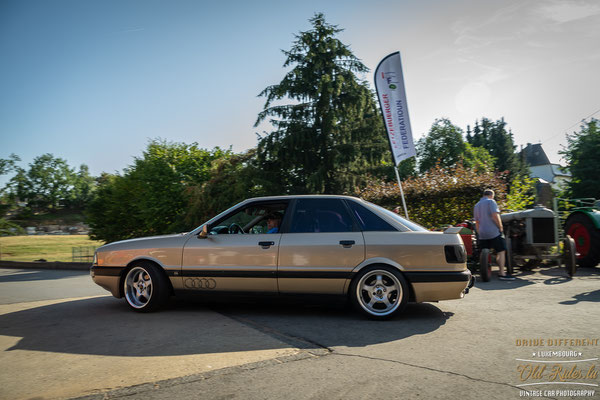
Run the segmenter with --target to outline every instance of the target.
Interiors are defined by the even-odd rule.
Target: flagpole
[[[403,206],[405,213],[406,218],[409,219],[407,208],[404,195],[400,177],[398,169],[396,165],[395,164],[394,168],[398,183],[401,195]]]
[[[412,137],[402,70],[402,66],[399,52],[395,52],[385,57],[378,65],[375,71],[374,78],[374,82],[383,118],[383,123],[386,129],[396,176],[401,195],[406,218],[408,219],[408,212],[402,186],[398,169],[398,164],[405,159],[415,156],[416,154]]]

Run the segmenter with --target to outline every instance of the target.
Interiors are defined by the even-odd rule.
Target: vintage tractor
[[[555,209],[564,222],[564,233],[574,239],[577,253],[577,264],[581,267],[592,267],[597,266],[600,262],[600,200],[588,198],[584,199],[555,199]]]
[[[507,244],[506,261],[508,272],[512,274],[515,268],[530,269],[537,265],[544,260],[549,260],[564,264],[569,276],[573,276],[576,270],[576,248],[574,240],[568,235],[560,240],[558,228],[558,219],[556,213],[549,209],[539,205],[532,209],[521,211],[501,214]],[[562,241],[562,254],[559,248]]]
[[[506,238],[507,249],[506,256],[506,268],[511,275],[515,268],[530,269],[538,265],[544,260],[551,260],[559,264],[564,264],[569,276],[573,276],[576,270],[576,251],[575,242],[571,237],[567,236],[560,240],[557,214],[551,210],[538,205],[532,209],[501,214],[501,218]],[[488,282],[491,277],[491,257],[489,249],[480,249],[477,243],[474,221],[466,221],[457,225],[463,227],[461,234],[467,251],[468,259],[473,264],[478,264],[480,275],[483,281]]]

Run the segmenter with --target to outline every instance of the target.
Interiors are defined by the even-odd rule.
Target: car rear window
[[[327,232],[349,232],[353,231],[353,225],[351,217],[341,200],[337,199],[298,199],[296,204],[292,218],[290,233]]]
[[[427,229],[420,225],[414,222],[404,218],[397,214],[391,211],[379,206],[369,202],[365,202],[370,206],[376,209],[394,219],[399,222],[408,229],[412,231],[427,231]]]
[[[397,229],[392,226],[379,217],[370,210],[354,201],[348,201],[348,203],[361,228],[361,230],[366,231],[397,231]]]

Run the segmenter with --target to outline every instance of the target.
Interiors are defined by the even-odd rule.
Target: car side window
[[[287,203],[268,203],[264,204],[256,203],[247,206],[240,210],[228,215],[212,226],[210,234],[255,234],[278,233],[284,215],[287,207]]]
[[[374,213],[355,201],[348,201],[349,206],[357,220],[360,226],[361,230],[366,231],[397,231],[397,229],[392,226]]]
[[[353,223],[351,217],[342,201],[338,199],[298,199],[292,217],[290,233],[331,232],[349,232],[353,231]]]

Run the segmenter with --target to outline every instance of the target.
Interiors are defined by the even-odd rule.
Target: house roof
[[[544,150],[543,149],[541,144],[532,144],[528,143],[526,147],[522,151],[525,157],[526,162],[531,166],[547,165],[551,164]]]

